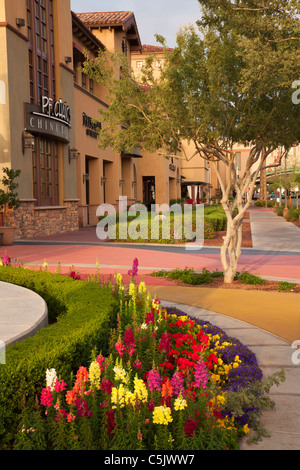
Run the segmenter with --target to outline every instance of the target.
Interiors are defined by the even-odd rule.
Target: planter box
[[[4,226],[0,226],[0,234],[2,234],[2,245],[5,246],[9,246],[13,244],[15,236],[15,232],[16,228],[14,227]]]

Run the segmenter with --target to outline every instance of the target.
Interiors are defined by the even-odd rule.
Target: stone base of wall
[[[79,218],[78,199],[66,199],[63,206],[35,207],[35,200],[22,200],[20,207],[10,214],[10,218],[11,224],[16,226],[16,234],[15,239],[29,239],[44,236],[79,230]]]

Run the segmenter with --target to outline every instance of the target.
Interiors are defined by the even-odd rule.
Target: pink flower
[[[159,372],[153,369],[149,371],[147,379],[148,383],[149,390],[154,391],[152,390],[156,390],[160,391],[162,386],[162,379],[160,376]]]
[[[128,275],[132,276],[136,276],[138,272],[138,260],[136,257],[133,261],[132,269],[128,271]]]
[[[116,348],[118,352],[121,357],[123,356],[123,351],[126,349],[124,345],[123,344],[121,339],[119,339],[115,345]]]
[[[142,364],[137,358],[132,364],[132,366],[138,369],[142,369]]]
[[[64,390],[65,390],[67,384],[66,384],[63,379],[60,383],[56,378],[56,380],[54,386],[55,391],[58,393]]]
[[[196,364],[194,374],[195,386],[199,388],[200,388],[201,385],[203,389],[205,389],[207,384],[208,378],[208,371],[202,359],[199,359],[197,363]]]
[[[41,394],[41,404],[46,406],[49,407],[52,405],[53,398],[52,395],[50,387],[46,387],[48,388],[43,388]]]
[[[10,257],[5,253],[3,257],[3,263],[4,267],[6,264],[6,266],[10,265],[11,261]]]
[[[172,377],[171,380],[171,384],[173,388],[173,393],[174,391],[175,396],[177,396],[184,391],[184,380],[181,374],[177,372],[175,372]]]

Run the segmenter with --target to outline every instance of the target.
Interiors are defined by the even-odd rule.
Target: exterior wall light
[[[105,177],[101,177],[101,185],[102,185],[107,182],[107,178]]]
[[[25,19],[23,18],[16,18],[16,25],[19,27],[24,27],[26,23],[25,24]]]
[[[73,147],[71,150],[69,146],[69,164],[71,161],[71,159],[77,159],[77,158],[79,155],[79,153],[77,149]]]
[[[34,146],[34,136],[28,132],[27,131],[23,131],[22,134],[22,148],[23,156],[25,153],[25,149],[30,148],[32,149]]]
[[[123,185],[125,182],[125,180],[121,179],[119,181],[119,186]]]
[[[65,63],[71,63],[72,61],[72,57],[68,56],[65,56]]]

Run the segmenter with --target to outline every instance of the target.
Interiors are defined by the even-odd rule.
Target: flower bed
[[[111,331],[109,354],[104,356],[97,344],[91,354],[91,362],[80,366],[73,377],[58,377],[54,368],[45,370],[46,381],[35,410],[24,408],[19,432],[14,444],[14,449],[36,449],[165,450],[239,449],[239,441],[249,430],[249,426],[256,426],[256,419],[262,407],[272,406],[271,402],[264,396],[265,386],[254,354],[237,340],[229,337],[222,331],[209,323],[196,320],[175,309],[164,309],[158,299],[151,299],[143,282],[137,286],[132,279],[127,289],[123,284],[122,276],[118,274],[111,286],[112,292],[119,305],[117,327]]]

